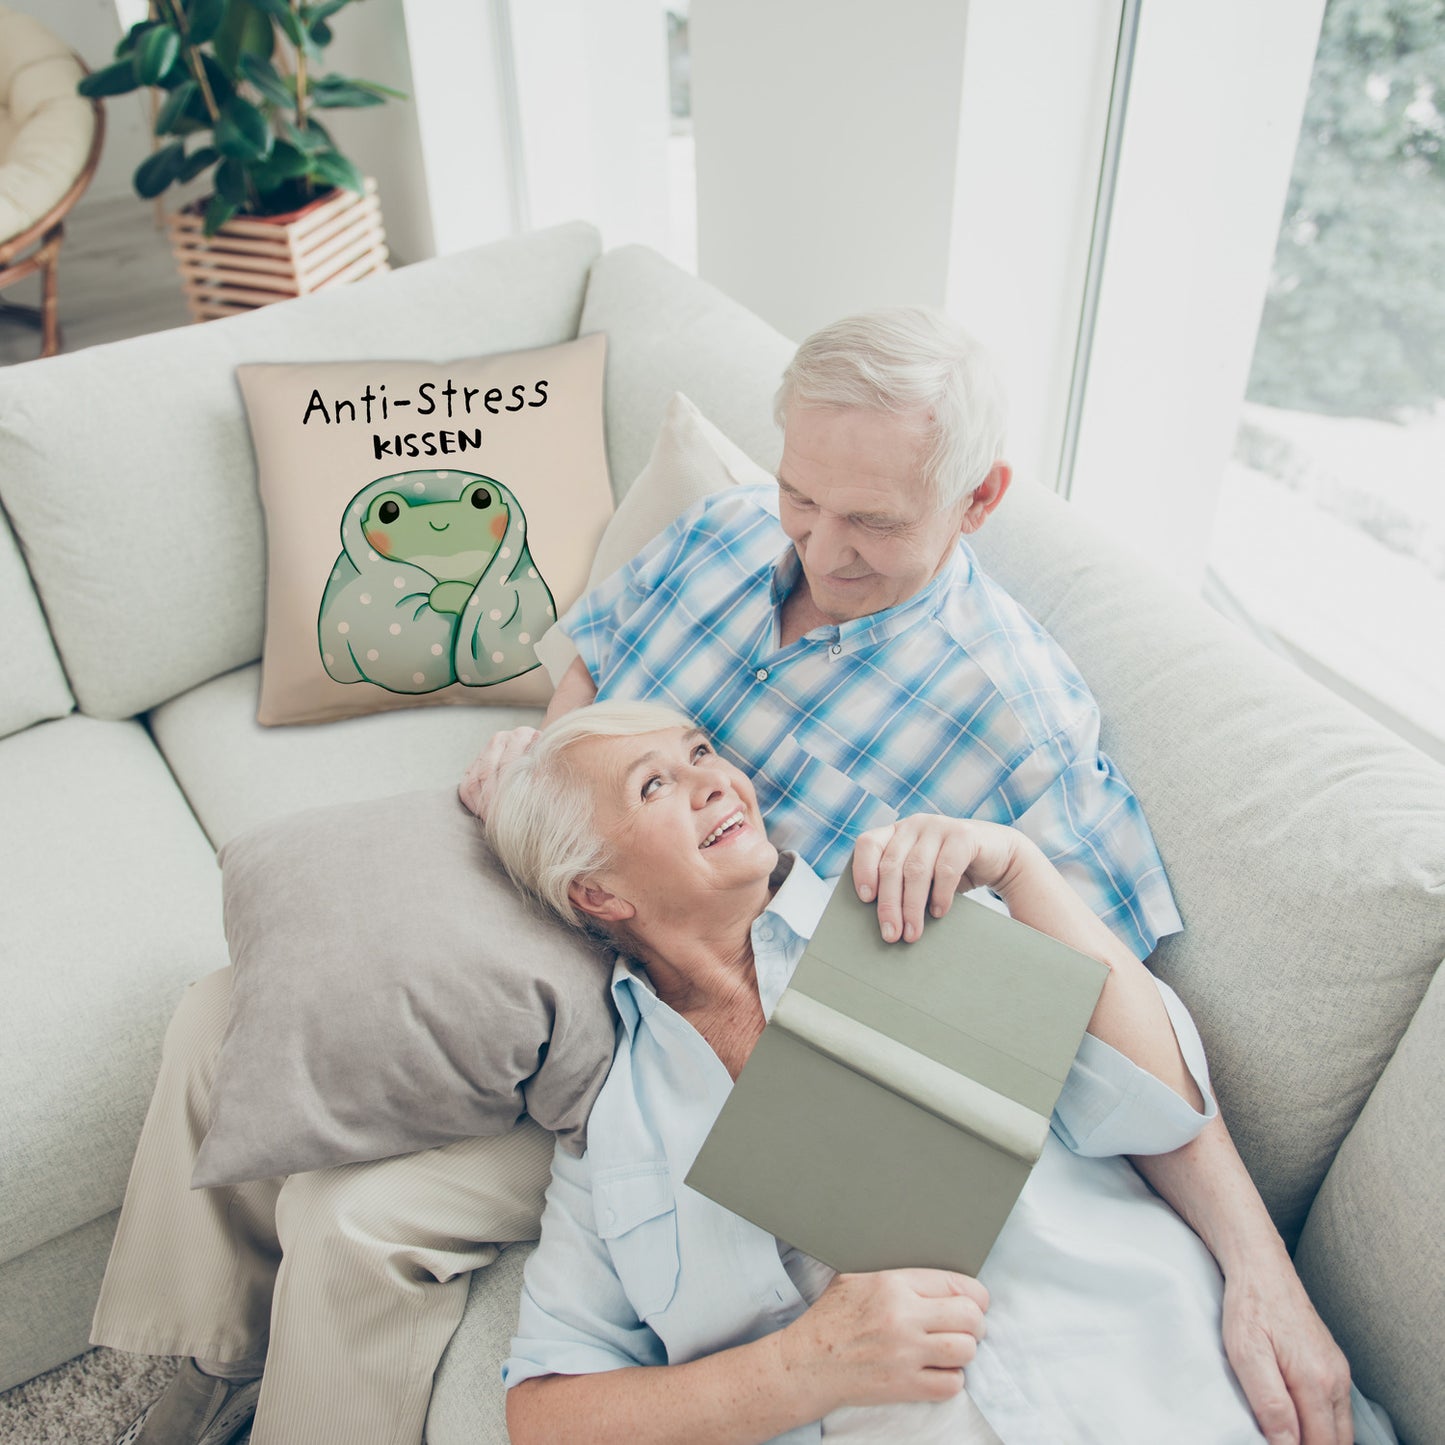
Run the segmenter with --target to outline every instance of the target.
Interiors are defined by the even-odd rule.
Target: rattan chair
[[[58,38],[32,17],[0,6],[0,291],[38,272],[42,276],[39,307],[0,303],[0,316],[20,316],[41,326],[43,356],[55,355],[60,344],[57,290],[58,257],[64,234],[63,220],[90,183],[97,167],[104,133],[103,107],[78,95],[75,88],[86,69]]]

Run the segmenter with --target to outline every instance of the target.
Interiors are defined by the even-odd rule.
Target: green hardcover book
[[[862,904],[846,876],[685,1180],[688,1185],[841,1272],[928,1265],[976,1275],[1039,1156],[1057,1100],[1107,976],[1105,965],[976,901],[960,897],[945,918],[928,922],[916,943],[887,945],[881,940],[874,906]]]

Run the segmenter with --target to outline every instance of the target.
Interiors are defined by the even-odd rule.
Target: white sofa
[[[379,280],[248,315],[0,371],[0,972],[0,1388],[80,1353],[168,1018],[186,982],[226,962],[213,849],[252,824],[297,808],[445,784],[457,777],[484,735],[529,716],[511,709],[425,708],[316,727],[264,730],[254,722],[266,563],[252,456],[232,369],[240,361],[459,357],[550,344],[590,330],[608,332],[608,457],[619,496],[642,467],[669,396],[680,388],[764,466],[780,451],[769,402],[791,344],[740,307],[640,247],[600,255],[596,233],[578,224],[412,267]],[[1445,771],[1277,662],[1162,579],[1146,575],[1054,497],[1023,480],[977,539],[981,561],[1050,628],[1092,684],[1106,720],[1103,741],[1142,797],[1187,924],[1153,962],[1195,1009],[1226,1117],[1316,1301],[1349,1354],[1361,1386],[1389,1409],[1407,1442],[1445,1441],[1445,1077],[1445,982],[1433,981],[1445,949]],[[428,1433],[435,1445],[505,1440],[497,1369],[513,1319],[523,1245],[474,1278],[468,1312],[439,1373]]]

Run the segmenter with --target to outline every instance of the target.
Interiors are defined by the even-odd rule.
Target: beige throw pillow
[[[648,462],[622,500],[601,538],[584,590],[590,590],[627,563],[676,518],[706,497],[735,485],[772,483],[776,480],[711,423],[687,397],[679,392],[670,401]],[[560,628],[548,631],[536,651],[556,684],[578,654]]]
[[[534,644],[580,593],[613,504],[605,456],[602,395],[605,337],[596,335],[549,348],[451,363],[371,362],[240,366],[237,370],[255,446],[268,545],[267,612],[258,721],[264,724],[315,722],[424,703],[546,704],[552,689]]]

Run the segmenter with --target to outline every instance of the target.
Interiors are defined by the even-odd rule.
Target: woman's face
[[[777,861],[777,851],[767,840],[754,789],[744,773],[717,755],[702,730],[677,728],[635,736],[590,738],[568,750],[572,765],[593,790],[597,828],[610,847],[613,863],[590,881],[628,906],[620,915],[642,922],[671,918],[737,897],[741,906],[750,906],[760,882],[765,885]]]

